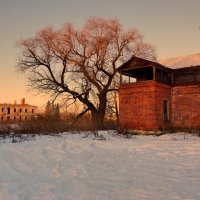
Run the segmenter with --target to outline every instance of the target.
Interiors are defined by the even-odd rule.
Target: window
[[[32,113],[34,113],[34,109],[32,109]]]
[[[7,108],[7,114],[10,114],[10,108]]]
[[[146,73],[146,80],[153,80],[153,68],[147,68]]]
[[[167,100],[163,100],[163,120],[165,121],[169,121],[169,101]]]
[[[14,108],[14,112],[16,112],[16,108]]]
[[[27,109],[25,109],[26,114],[27,113]]]
[[[1,120],[3,120],[4,119],[2,115]]]
[[[22,112],[22,108],[20,108],[20,114]]]
[[[4,112],[4,108],[2,108],[2,112]]]

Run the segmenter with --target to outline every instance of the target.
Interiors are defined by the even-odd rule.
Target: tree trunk
[[[97,130],[102,129],[104,124],[103,123],[106,110],[107,99],[106,95],[105,91],[103,94],[102,92],[99,96],[99,103],[100,101],[98,109],[99,110],[91,111],[92,119],[93,126],[95,130]]]
[[[101,111],[97,111],[95,112],[91,112],[92,118],[92,128],[95,130],[99,130],[103,128],[103,125],[104,115]]]
[[[114,101],[115,109],[116,113],[117,125],[119,125],[119,115],[118,108],[117,95],[115,90],[114,95]]]

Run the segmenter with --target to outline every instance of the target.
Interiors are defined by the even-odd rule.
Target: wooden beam
[[[155,82],[156,78],[156,68],[157,67],[153,66],[153,79]]]
[[[120,84],[122,84],[122,72],[120,70]]]

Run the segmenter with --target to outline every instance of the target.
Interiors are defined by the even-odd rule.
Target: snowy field
[[[107,136],[107,141],[93,140],[93,135],[83,139],[84,132],[80,135],[74,134],[69,134],[58,138],[47,136],[36,137],[36,140],[19,143],[0,143],[0,200],[147,200],[200,200],[200,138],[193,136],[187,135],[185,139],[183,134],[171,135],[164,135],[159,137],[149,136],[137,136],[131,139],[127,139],[117,136]]]

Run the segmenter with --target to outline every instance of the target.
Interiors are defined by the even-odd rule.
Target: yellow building
[[[37,106],[30,105],[25,103],[25,98],[22,98],[21,100],[21,104],[17,104],[16,102],[13,104],[8,104],[6,103],[0,104],[0,120],[1,122],[10,121],[15,121],[26,120],[30,119],[34,116],[36,115],[37,110]]]

